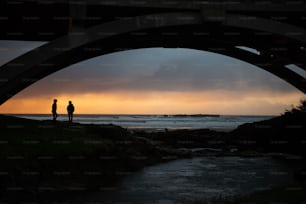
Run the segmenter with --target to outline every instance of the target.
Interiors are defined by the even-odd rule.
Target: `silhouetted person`
[[[57,114],[57,99],[54,99],[54,101],[52,105],[52,111],[53,121],[56,121],[58,115]]]
[[[71,101],[69,101],[69,103],[67,107],[68,116],[69,120],[69,122],[72,122],[73,118],[74,107]]]

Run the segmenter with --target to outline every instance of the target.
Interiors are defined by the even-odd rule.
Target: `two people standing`
[[[74,106],[70,100],[69,103],[67,107],[67,110],[69,122],[72,122],[73,118],[74,108],[75,110]],[[52,106],[52,111],[53,121],[56,121],[58,115],[57,112],[57,99],[54,99]]]

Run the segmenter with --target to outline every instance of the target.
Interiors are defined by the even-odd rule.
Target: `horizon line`
[[[282,114],[266,114],[268,115],[262,114],[257,114],[259,115],[251,114],[207,114],[209,113],[203,114],[204,113],[192,114],[183,113],[169,114],[165,113],[163,114],[145,113],[113,113],[115,114],[109,113],[76,113],[74,114],[75,116],[80,115],[141,115],[139,116],[144,115],[142,116],[149,115],[153,115],[166,116],[164,115],[173,116],[182,115],[182,116],[186,115],[187,116],[202,116],[200,115],[207,116],[269,116],[274,117],[279,116]],[[0,113],[0,115],[52,115],[52,113]],[[67,115],[67,113],[58,113],[58,115]]]

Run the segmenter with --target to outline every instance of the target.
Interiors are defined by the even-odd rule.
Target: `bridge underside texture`
[[[4,4],[2,8],[6,8],[5,13],[8,17],[1,17],[1,27],[5,28],[0,34],[1,39],[22,40],[48,40],[48,43],[13,60],[0,67],[0,105],[8,99],[28,86],[48,75],[75,63],[101,55],[114,52],[131,49],[155,47],[180,48],[189,48],[208,51],[232,57],[250,63],[271,73],[286,81],[304,93],[306,93],[306,81],[304,77],[287,68],[287,65],[294,64],[304,70],[306,69],[306,18],[305,5],[271,3],[267,5],[249,4],[253,1],[242,2],[236,5],[229,5],[221,2],[209,3],[202,5],[180,1],[176,4],[166,5],[159,3],[148,3],[144,5],[136,5],[117,2],[116,6],[90,1],[86,3],[74,4],[55,2],[51,6],[38,3],[34,1],[19,1],[24,3],[19,5]],[[260,54],[254,53],[238,48],[241,46],[256,49]],[[29,5],[34,5],[34,12],[30,17],[24,9],[29,8]],[[14,18],[9,17],[14,14]]]

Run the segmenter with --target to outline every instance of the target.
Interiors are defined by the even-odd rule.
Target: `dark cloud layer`
[[[36,96],[47,95],[53,95],[71,93],[87,93],[111,91],[199,91],[235,91],[250,94],[255,91],[284,92],[292,92],[297,90],[295,88],[271,74],[254,66],[238,60],[216,54],[206,52],[187,49],[172,49],[152,48],[150,49],[141,49],[115,53],[95,58],[76,64],[49,76],[27,88],[26,95]],[[6,41],[0,43],[0,63],[3,63],[31,47],[37,46],[43,43],[26,43],[16,44]]]

